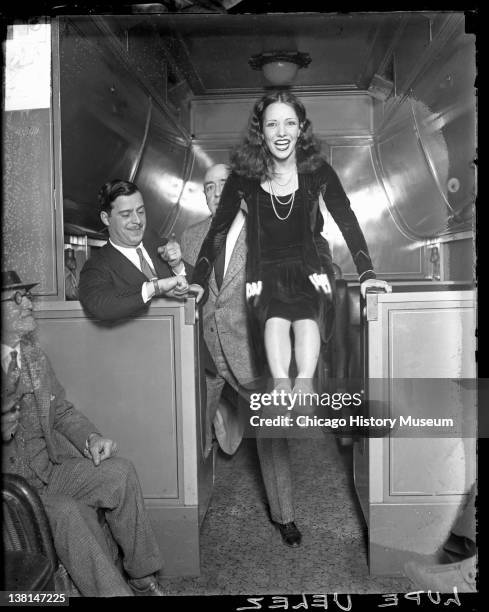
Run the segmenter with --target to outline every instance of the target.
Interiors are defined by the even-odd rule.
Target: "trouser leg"
[[[123,567],[131,577],[138,578],[152,574],[161,569],[162,565],[161,556],[153,531],[144,507],[144,502],[138,478],[133,465],[130,461],[120,458],[109,458],[96,467],[89,459],[69,459],[55,467],[47,490],[48,494],[59,493],[67,495],[92,507],[105,509],[105,517],[115,540],[123,551]]]
[[[261,470],[270,509],[271,520],[283,524],[294,521],[294,513],[292,489],[292,482],[289,453],[287,438],[264,438],[258,437],[256,441]]]
[[[218,374],[214,375],[216,376],[206,375],[206,386],[207,398],[206,402],[205,445],[204,456],[207,457],[211,450],[213,437],[212,430],[213,422],[225,383],[224,378]]]
[[[207,404],[208,426],[211,433],[213,425],[216,437],[222,450],[229,454],[233,454],[241,442],[246,423],[247,413],[239,412],[244,409],[240,404],[240,400],[243,396],[244,391],[230,368],[221,345],[218,341],[213,348],[212,356],[216,366],[218,373],[215,377],[206,376],[207,388]],[[226,382],[238,395],[237,404],[231,404],[222,398],[222,393]],[[211,439],[208,432],[205,438]],[[209,453],[211,447],[207,447]]]
[[[132,595],[132,592],[110,558],[107,548],[104,542],[104,535],[96,520],[88,520],[88,513],[95,510],[66,495],[42,495],[42,499],[51,527],[56,551],[59,559],[68,572],[75,585],[83,596],[92,597],[111,597]]]

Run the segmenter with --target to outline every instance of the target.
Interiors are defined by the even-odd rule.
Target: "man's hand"
[[[182,275],[175,276],[163,279],[158,279],[157,281],[159,289],[159,297],[167,297],[180,298],[186,296],[188,292],[188,283],[186,277]]]
[[[195,283],[194,283],[189,286],[188,291],[189,294],[194,294],[196,298],[196,302],[199,303],[202,298],[204,294],[204,289],[199,285]]]
[[[181,275],[177,275],[179,276],[176,276],[177,280],[177,284],[173,290],[173,293],[175,297],[182,297],[187,295],[188,294],[189,286],[186,276]]]
[[[1,420],[1,433],[3,442],[10,442],[14,436],[19,426],[20,418],[20,407],[18,403],[14,398],[2,397]]]
[[[168,263],[171,268],[177,268],[182,261],[182,256],[180,246],[175,239],[175,234],[172,234],[169,240],[165,246],[158,247],[157,251],[161,258]]]
[[[188,284],[186,278],[182,276],[175,275],[167,278],[157,280],[158,288],[159,291],[157,295],[161,297],[178,297],[187,292]]]
[[[361,283],[360,288],[361,294],[363,298],[365,298],[367,289],[374,287],[382,290],[386,293],[392,293],[392,287],[385,281],[377,279],[367,279]]]
[[[86,442],[86,447],[83,454],[89,459],[91,459],[96,467],[103,461],[114,455],[117,451],[117,444],[113,441],[103,437],[98,434],[92,433],[88,438]]]

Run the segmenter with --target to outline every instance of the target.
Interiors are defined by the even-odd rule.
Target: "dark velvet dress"
[[[277,220],[273,211],[268,193],[263,190],[258,180],[231,173],[226,182],[219,205],[196,261],[192,281],[206,288],[215,261],[225,242],[227,233],[240,207],[247,214],[247,282],[263,281],[261,297],[249,301],[249,328],[254,350],[254,357],[258,370],[265,372],[267,367],[263,331],[266,320],[272,316],[279,316],[286,319],[309,318],[317,320],[322,340],[321,354],[326,355],[328,341],[332,336],[334,321],[334,298],[317,293],[308,277],[312,273],[327,274],[334,292],[334,275],[329,245],[322,235],[323,218],[319,208],[319,194],[323,197],[326,206],[342,233],[352,255],[361,281],[375,276],[365,240],[337,174],[327,162],[323,161],[315,170],[298,172],[298,188],[290,217],[285,221]],[[282,218],[287,214],[290,207],[275,205]],[[318,387],[322,386],[321,378],[322,368],[318,366]]]
[[[296,190],[292,209],[290,204],[282,204],[274,198],[275,208],[282,219],[278,218],[272,205],[270,194],[261,188],[259,193],[260,235],[263,289],[257,306],[260,310],[259,319],[265,321],[273,316],[294,321],[300,319],[317,319],[319,312],[319,296],[308,278],[303,259],[302,240],[302,230],[306,208],[304,198],[300,191]],[[279,198],[287,202],[290,196]]]

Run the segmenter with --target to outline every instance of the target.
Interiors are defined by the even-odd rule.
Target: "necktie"
[[[19,381],[20,375],[20,369],[18,365],[17,358],[17,350],[12,350],[10,354],[11,359],[8,366],[7,373],[7,381],[6,388],[7,394],[11,394],[15,392]]]
[[[225,242],[215,261],[214,266],[214,271],[217,285],[220,290],[223,280],[224,274],[225,254],[226,248],[225,249]]]
[[[137,247],[136,251],[139,257],[141,269],[142,273],[150,280],[157,278],[155,274],[152,270],[142,252],[141,248]]]

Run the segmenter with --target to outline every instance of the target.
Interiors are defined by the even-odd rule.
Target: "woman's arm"
[[[335,171],[328,164],[324,170],[324,180],[321,176],[321,181],[322,185],[321,192],[327,208],[340,230],[347,244],[358,272],[360,282],[370,279],[376,278],[372,263],[364,236],[357,219],[350,205],[350,202]]]
[[[224,245],[227,233],[240,207],[242,194],[239,188],[240,181],[237,175],[231,174],[228,178],[224,187],[219,204],[206,237],[205,238],[197,258],[192,278],[192,283],[205,287],[210,276],[215,259]]]

